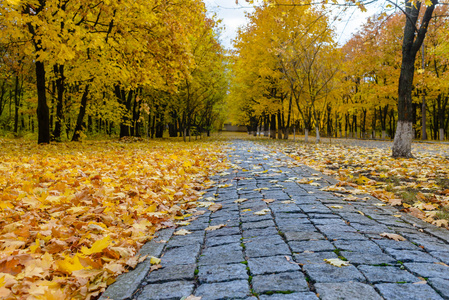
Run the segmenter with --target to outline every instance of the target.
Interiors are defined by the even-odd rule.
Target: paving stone
[[[263,236],[277,235],[279,234],[277,230],[273,227],[270,227],[266,228],[252,229],[244,230],[242,234],[242,235],[245,239],[248,238]]]
[[[260,295],[259,298],[261,300],[311,300],[319,300],[319,299],[314,293],[310,292],[305,292],[303,293],[282,294],[264,295]]]
[[[307,231],[286,231],[288,232],[284,232],[285,239],[288,241],[298,241],[317,240],[323,240],[326,238],[321,233],[314,231],[309,232]]]
[[[333,244],[327,240],[311,240],[307,241],[293,241],[289,242],[289,245],[292,250],[292,252],[301,252],[308,251],[319,252],[323,252],[327,251],[327,252],[335,250],[335,248]]]
[[[248,257],[262,257],[266,256],[287,255],[291,255],[291,252],[289,248],[286,243],[278,244],[272,244],[265,242],[267,241],[262,241],[258,242],[253,241],[245,244],[246,247],[245,252]]]
[[[247,280],[237,280],[233,281],[218,283],[206,283],[199,286],[195,292],[195,296],[201,296],[201,300],[210,300],[233,299],[245,298],[250,296],[250,292],[248,282]]]
[[[255,199],[251,199],[247,201],[240,204],[240,212],[243,213],[247,213],[254,214],[254,212],[269,208],[268,207],[267,204],[260,199],[256,200]],[[244,211],[247,210],[250,209],[250,211]]]
[[[277,204],[272,204],[271,203],[270,208],[273,212],[274,213],[301,213],[303,212],[297,205],[293,203],[289,204],[283,204],[281,203],[279,204],[275,203]]]
[[[316,231],[316,228],[311,224],[290,224],[278,223],[277,225],[279,230],[283,232],[292,231]]]
[[[354,228],[348,225],[317,225],[318,230],[319,230],[326,235],[338,232],[342,233],[340,232],[346,233],[351,232],[355,233],[356,231]]]
[[[428,280],[428,284],[432,287],[445,299],[449,299],[449,288],[448,290],[449,284],[449,280],[445,279],[437,278],[429,278]]]
[[[213,237],[206,239],[205,246],[207,247],[211,247],[228,244],[235,243],[240,243],[241,241],[241,237],[238,235],[231,235],[229,236],[223,236]]]
[[[367,241],[347,240],[338,240],[334,242],[333,241],[334,246],[339,249],[344,251],[359,252],[374,254],[382,254],[382,251],[377,244],[371,241]]]
[[[337,258],[339,257],[333,252],[302,252],[304,253],[294,254],[294,259],[297,263],[305,265],[308,264],[321,264],[325,263],[324,259],[328,259]]]
[[[436,242],[424,242],[420,243],[420,246],[423,246],[426,251],[434,251],[449,252],[449,245],[444,243]]]
[[[182,226],[182,228],[178,227],[178,229],[185,229],[191,231],[201,231],[205,229],[205,228],[209,226],[208,222],[198,222],[198,220],[196,220],[191,223],[191,224],[186,226]]]
[[[308,214],[310,213],[327,214],[332,213],[332,212],[329,208],[324,205],[320,205],[316,204],[314,205],[299,205],[299,206],[302,210],[303,211]]]
[[[421,249],[417,246],[413,244],[408,241],[398,241],[387,239],[382,239],[378,240],[372,240],[383,249],[390,248],[390,249],[405,250],[417,250]]]
[[[194,285],[193,282],[183,281],[173,281],[175,282],[170,282],[158,284],[152,284],[146,285],[143,289],[141,293],[137,298],[137,300],[163,300],[178,300],[184,297],[191,295],[194,289]]]
[[[348,282],[353,281],[362,282],[366,281],[365,277],[353,265],[342,267],[337,267],[326,263],[327,264],[312,264],[304,265],[303,268],[311,280],[315,282],[322,283]]]
[[[396,260],[404,262],[428,263],[437,262],[439,261],[433,257],[425,252],[424,251],[408,250],[399,250],[387,248],[386,247],[385,252],[395,258]]]
[[[352,264],[359,265],[357,264],[375,265],[388,264],[392,264],[392,265],[397,263],[396,259],[386,254],[376,254],[353,252],[343,251],[339,253],[348,260]]]
[[[346,225],[345,221],[337,216],[337,218],[331,218],[327,217],[321,218],[310,218],[311,222],[315,225],[333,225],[331,224],[340,225]],[[324,214],[323,214],[322,216],[329,216]]]
[[[372,286],[365,284],[357,282],[349,282],[344,284],[338,283],[319,283],[315,284],[315,288],[317,292],[320,296],[320,299],[325,300],[348,299],[378,300],[382,300],[382,299]]]
[[[199,258],[198,263],[200,265],[218,265],[234,263],[239,263],[244,260],[243,255],[243,251],[242,253],[243,248],[241,248],[240,244],[228,244],[224,245],[207,248],[203,251]]]
[[[277,235],[262,236],[243,239],[243,243],[245,244],[252,243],[265,243],[269,245],[269,246],[279,244],[285,244],[284,240],[282,238],[279,234],[275,234]]]
[[[360,233],[354,232],[334,231],[336,232],[326,231],[325,233],[326,237],[330,240],[368,240],[368,238],[364,235]]]
[[[431,255],[438,260],[443,262],[449,265],[449,252],[443,252],[433,251],[435,252],[430,252],[430,256]]]
[[[147,277],[146,282],[149,283],[159,283],[168,281],[189,280],[194,280],[195,274],[196,264],[189,264],[187,265],[173,265],[161,268],[150,273]]]
[[[240,235],[240,229],[237,227],[225,227],[227,228],[222,228],[219,230],[211,231],[207,231],[206,234],[206,239],[213,237],[224,236],[236,235]]]
[[[408,283],[402,284],[386,283],[383,284],[376,284],[375,286],[379,291],[382,296],[387,300],[420,300],[424,299],[429,300],[439,300],[444,299],[436,293],[429,285],[425,284],[414,284]]]
[[[208,226],[215,226],[223,224],[227,226],[225,227],[237,227],[240,225],[240,221],[237,217],[233,219],[222,218],[212,219],[211,219],[209,224],[208,222]]]
[[[273,218],[271,214],[261,215],[262,216],[256,215],[255,216],[253,212],[245,212],[247,213],[242,213],[240,214],[240,218],[243,223],[250,222],[258,222],[266,220],[273,220]]]
[[[252,281],[252,285],[255,292],[261,294],[269,292],[302,292],[309,291],[308,285],[302,272],[296,271],[298,272],[289,272],[273,274],[265,275],[259,275],[253,276]]]
[[[370,283],[388,283],[407,282],[411,282],[411,283],[420,281],[421,280],[405,270],[401,270],[400,268],[391,266],[374,266],[362,265],[357,268],[361,271]]]
[[[236,264],[217,265],[207,266],[199,266],[198,280],[200,284],[204,283],[221,282],[229,281],[238,279],[247,280],[248,276],[246,268],[246,265],[240,263]]]
[[[449,267],[443,265],[430,263],[405,263],[404,266],[411,272],[417,275],[417,276],[429,278],[436,278],[449,279]]]
[[[296,271],[300,269],[299,266],[292,261],[290,256],[272,256],[273,257],[251,258],[248,259],[248,266],[252,275],[257,275],[286,272],[291,271]],[[286,258],[287,257],[290,259],[290,263]]]
[[[308,224],[312,224],[311,223],[308,219],[308,215],[301,213],[296,212],[290,213],[292,212],[272,212],[274,213],[276,222],[285,220],[285,222],[296,222],[294,221]]]
[[[261,220],[263,221],[255,222],[248,222],[242,223],[242,230],[254,229],[258,228],[275,227],[275,223],[271,220]]]
[[[199,243],[194,245],[190,245],[182,247],[168,249],[163,255],[161,259],[163,265],[166,266],[173,265],[194,264],[196,261],[200,251],[200,247]]]
[[[374,225],[368,225],[356,223],[351,223],[351,226],[354,228],[358,231],[364,233],[375,233],[379,234],[390,231],[389,227],[380,224]]]
[[[184,236],[172,236],[171,238],[166,245],[166,249],[172,248],[181,247],[189,245],[198,245],[196,244],[202,245],[204,242],[204,232],[192,232],[194,233]]]

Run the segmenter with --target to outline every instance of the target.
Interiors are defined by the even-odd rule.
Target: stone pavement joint
[[[344,201],[328,192],[319,189],[337,182],[322,174],[264,146],[248,141],[235,141],[228,152],[230,160],[235,164],[235,168],[214,176],[217,186],[206,192],[204,198],[213,197],[216,203],[221,203],[223,208],[213,213],[202,207],[205,213],[189,225],[182,227],[193,233],[185,236],[173,236],[173,228],[159,232],[160,237],[148,243],[142,248],[141,253],[161,258],[162,268],[148,274],[150,266],[149,259],[139,265],[136,269],[120,276],[100,298],[118,300],[177,299],[193,295],[205,300],[234,299],[276,300],[305,299],[449,299],[449,233],[408,215],[396,218],[397,210],[392,207],[374,205],[382,202],[370,196],[364,201]],[[348,261],[350,265],[345,267],[334,267],[323,260],[337,258]],[[300,178],[320,177],[318,186],[296,183]],[[380,236],[384,232],[400,234],[407,240],[398,242]],[[206,227],[227,224],[222,228],[212,231],[205,231]],[[361,199],[369,195],[358,195]],[[160,243],[161,239],[169,242]]]

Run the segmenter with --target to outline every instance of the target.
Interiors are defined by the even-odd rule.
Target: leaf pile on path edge
[[[0,240],[0,299],[89,299],[97,297],[120,274],[136,266],[142,259],[135,255],[143,244],[152,239],[157,230],[173,225],[173,219],[183,220],[185,211],[196,207],[195,201],[205,189],[214,184],[207,177],[226,168],[219,147],[197,143],[188,144],[159,142],[144,143],[94,142],[58,144],[38,146],[26,141],[0,140]]]

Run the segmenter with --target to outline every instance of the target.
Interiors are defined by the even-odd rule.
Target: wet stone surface
[[[151,264],[147,260],[118,280],[100,299],[124,300],[129,299],[180,299],[194,294],[204,300],[233,299],[262,300],[327,299],[449,299],[449,266],[449,234],[410,216],[404,216],[399,220],[394,216],[398,211],[392,207],[380,207],[373,204],[381,202],[374,199],[351,202],[345,201],[329,192],[320,191],[321,187],[335,183],[316,171],[301,165],[281,153],[276,153],[262,145],[247,141],[235,141],[229,156],[230,161],[239,167],[216,175],[210,178],[221,184],[205,192],[204,197],[223,206],[216,213],[200,207],[207,212],[189,225],[177,228],[192,232],[184,236],[171,235],[173,231],[162,241],[153,241],[143,247],[144,253],[161,258],[161,268],[150,272]],[[295,180],[320,176],[320,186],[298,184]],[[349,261],[349,266],[338,267],[328,264],[323,259],[339,258]],[[398,242],[379,236],[384,232],[400,234],[408,240]],[[215,230],[205,230],[208,226],[227,225]],[[362,199],[369,195],[356,195]]]

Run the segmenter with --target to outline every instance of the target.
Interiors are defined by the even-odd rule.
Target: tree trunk
[[[56,112],[56,118],[55,127],[53,133],[53,138],[57,141],[61,141],[62,127],[63,117],[64,119],[63,110],[63,99],[65,86],[64,79],[65,81],[64,72],[64,65],[54,65],[54,72],[57,77],[56,82],[57,97]]]
[[[412,90],[416,55],[422,44],[426,34],[430,20],[432,16],[437,0],[432,0],[432,5],[427,7],[421,22],[418,32],[415,31],[421,6],[421,2],[411,3],[413,2],[406,2],[405,9],[407,15],[402,46],[402,60],[398,91],[398,120],[396,132],[392,149],[392,156],[396,158],[401,157],[409,158],[413,157],[411,151],[411,145],[413,137]]]
[[[36,82],[38,98],[37,114],[38,124],[38,144],[46,143],[50,143],[50,127],[49,108],[47,104],[46,94],[46,90],[45,68],[44,63],[40,61],[35,61],[36,75]]]
[[[319,143],[320,141],[320,136],[319,127],[317,126],[315,126],[316,134],[316,143]]]
[[[270,133],[270,138],[275,139],[276,139],[276,115],[274,114],[271,115]]]
[[[81,99],[81,102],[78,116],[77,121],[72,138],[72,141],[79,141],[81,137],[81,133],[83,130],[83,120],[85,115],[89,90],[89,84],[85,85],[85,89]]]
[[[306,127],[305,132],[305,142],[308,143],[308,139],[309,131]]]
[[[19,114],[20,101],[19,88],[19,77],[17,74],[15,77],[15,83],[14,102],[15,106],[14,123],[14,133],[18,133]]]

